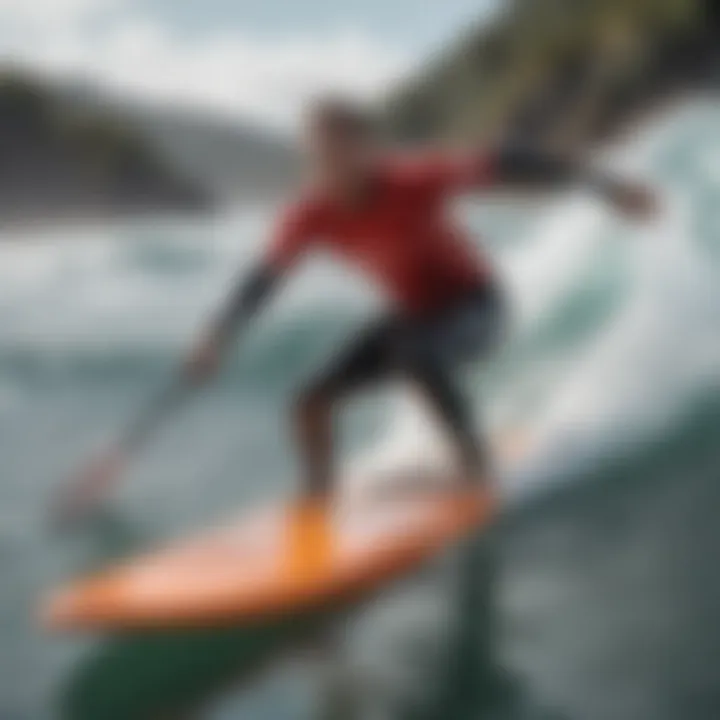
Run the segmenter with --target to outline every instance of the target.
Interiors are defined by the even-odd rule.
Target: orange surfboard
[[[406,573],[490,518],[493,509],[490,497],[477,491],[418,491],[381,499],[359,499],[309,505],[290,505],[252,514],[231,525],[72,584],[52,594],[41,609],[44,624],[51,629],[129,630],[247,623],[290,612],[320,608],[333,603],[359,599],[391,579]]]

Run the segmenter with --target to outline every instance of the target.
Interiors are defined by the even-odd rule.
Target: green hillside
[[[101,115],[61,105],[55,101],[50,90],[34,80],[12,71],[0,72],[0,224],[20,220],[96,216],[160,210],[197,210],[208,206],[209,196],[193,182],[172,172],[146,143],[124,125]]]
[[[717,13],[699,0],[509,0],[492,24],[472,29],[456,45],[429,62],[417,75],[391,95],[387,104],[388,125],[393,135],[404,140],[479,138],[512,135],[537,138],[548,144],[581,144],[596,139],[623,123],[631,114],[692,83],[703,81],[717,64],[719,41]]]

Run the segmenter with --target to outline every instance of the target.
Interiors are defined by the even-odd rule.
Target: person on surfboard
[[[216,370],[223,350],[272,295],[288,271],[310,252],[328,252],[365,272],[392,300],[392,310],[360,332],[300,393],[294,409],[294,426],[302,464],[305,491],[314,496],[329,493],[334,485],[332,417],[339,403],[356,391],[392,376],[404,376],[414,383],[447,430],[457,451],[462,478],[469,483],[489,478],[489,456],[484,439],[475,430],[469,402],[456,379],[458,366],[487,355],[502,337],[508,313],[499,282],[487,258],[481,256],[449,215],[448,203],[461,194],[509,184],[557,184],[575,181],[587,184],[620,211],[637,218],[649,215],[654,206],[653,196],[646,188],[592,171],[571,160],[513,147],[460,153],[422,153],[398,158],[384,155],[377,145],[373,124],[363,109],[336,97],[315,103],[308,114],[305,139],[314,180],[281,214],[274,235],[262,259],[237,288],[228,305],[189,360],[186,368],[191,377],[204,380]]]
[[[422,393],[454,442],[464,483],[481,483],[490,477],[490,459],[484,438],[475,428],[469,402],[457,381],[457,370],[463,363],[485,357],[501,340],[508,316],[503,293],[491,263],[477,251],[465,232],[450,218],[449,203],[459,195],[507,186],[584,184],[626,215],[643,219],[656,209],[653,194],[645,187],[600,173],[575,160],[514,146],[471,150],[463,153],[425,152],[396,157],[385,153],[378,144],[373,124],[364,109],[342,99],[330,98],[314,103],[307,117],[304,137],[313,178],[297,199],[282,211],[273,238],[261,259],[237,287],[224,309],[185,364],[180,386],[195,386],[212,376],[231,341],[278,289],[287,273],[311,252],[328,252],[367,273],[393,301],[390,311],[365,329],[300,392],[294,411],[295,428],[303,469],[303,489],[310,497],[331,493],[334,483],[332,417],[339,403],[355,392],[391,376],[408,377]],[[61,515],[80,514],[95,504],[124,464],[124,459],[182,394],[171,387],[130,429],[120,447],[91,465],[60,502]]]

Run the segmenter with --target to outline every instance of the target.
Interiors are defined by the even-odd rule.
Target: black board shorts
[[[310,391],[329,397],[335,397],[394,376],[425,376],[421,369],[432,369],[433,374],[449,375],[467,363],[485,358],[498,346],[504,335],[507,323],[506,307],[503,296],[496,286],[488,284],[471,291],[450,306],[429,317],[421,319],[392,314],[373,321],[333,358],[310,383]]]

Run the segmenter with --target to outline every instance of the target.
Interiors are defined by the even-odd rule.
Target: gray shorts
[[[338,396],[389,377],[406,374],[412,376],[427,375],[426,370],[431,370],[431,375],[449,375],[466,363],[486,358],[499,344],[505,333],[507,316],[504,298],[496,287],[489,285],[477,288],[450,306],[430,317],[421,319],[395,315],[389,315],[371,323],[322,370],[312,383],[312,389],[327,396]]]

